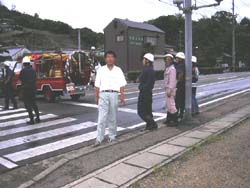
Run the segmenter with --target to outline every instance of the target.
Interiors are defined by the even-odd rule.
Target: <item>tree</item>
[[[146,22],[154,25],[164,31],[165,31],[166,35],[165,36],[165,43],[173,45],[178,46],[179,39],[180,35],[179,36],[179,31],[184,31],[184,18],[181,16],[183,15],[171,15],[167,16],[162,16],[156,19]]]
[[[232,20],[233,18],[232,13],[224,11],[219,11],[214,14],[211,18],[202,18],[199,20],[193,22],[193,42],[194,48],[193,53],[198,57],[200,65],[210,67],[216,65],[216,59],[226,53],[231,55],[232,51]],[[184,18],[180,15],[172,15],[168,16],[162,16],[156,19],[147,22],[161,28],[166,33],[165,40],[166,43],[176,46],[175,50],[178,51],[178,46],[180,35],[178,35],[179,31],[184,31]],[[250,18],[243,18],[239,25],[236,21],[236,40],[237,60],[243,59],[250,62],[249,52],[250,44]],[[184,42],[184,38],[180,39]],[[194,47],[198,46],[198,50]]]
[[[34,15],[35,18],[39,18],[39,16],[36,12]]]

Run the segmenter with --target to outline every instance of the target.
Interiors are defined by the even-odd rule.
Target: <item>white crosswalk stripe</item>
[[[15,162],[21,161],[24,160],[38,156],[44,154],[55,151],[71,146],[85,142],[95,138],[96,136],[96,131],[93,131],[82,135],[69,138],[58,141],[40,146],[17,152],[3,156]],[[118,132],[119,131],[123,130],[123,128],[118,128]]]
[[[8,140],[0,142],[0,150],[3,149],[19,145],[45,139],[48,138],[62,135],[73,132],[78,131],[82,129],[85,129],[90,128],[95,126],[96,125],[92,122],[87,122],[79,124],[78,124],[60,128],[34,134],[33,134],[26,136],[20,137],[13,139]]]
[[[0,164],[4,166],[9,169],[11,169],[17,167],[18,165],[8,160],[1,157],[0,158]]]
[[[40,119],[41,117],[42,122],[34,125],[26,125],[26,116],[28,115],[25,109],[19,109],[15,110],[1,111],[0,114],[0,120],[3,122],[0,122],[0,166],[10,169],[17,167],[21,161],[27,160],[35,158],[35,159],[39,160],[41,155],[45,155],[54,152],[58,154],[56,151],[75,146],[87,141],[92,140],[96,138],[96,130],[95,130],[97,123],[89,121],[85,122],[80,122],[76,118],[66,117],[59,118],[56,114],[45,114],[41,113]],[[118,126],[118,131],[130,130]],[[129,109],[123,109],[123,111],[132,111]],[[108,131],[105,133],[108,134]]]
[[[48,127],[60,124],[67,123],[77,120],[73,118],[62,118],[64,119],[51,120],[53,121],[38,123],[40,124],[36,124],[32,126],[29,126],[14,128],[6,130],[0,131],[0,136],[5,136],[14,134],[23,132],[35,130]]]
[[[22,112],[24,113],[14,114],[2,116],[0,116],[0,120],[5,120],[13,118],[23,117],[27,116],[26,117],[28,116],[27,112]]]
[[[25,118],[24,119],[14,120],[0,123],[0,128],[11,126],[13,126],[25,123],[29,120]],[[48,114],[44,115],[41,115],[40,118],[41,120],[45,120],[57,117],[56,115],[52,114]]]
[[[8,114],[12,113],[21,112],[22,110],[22,112],[27,110],[23,108],[19,108],[19,109],[12,110],[0,111],[0,115]]]

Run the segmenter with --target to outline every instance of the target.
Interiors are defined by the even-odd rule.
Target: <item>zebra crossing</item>
[[[96,135],[96,127],[97,123],[90,121],[82,122],[78,119],[73,117],[59,117],[54,114],[48,114],[41,112],[41,117],[42,122],[34,125],[26,125],[26,121],[28,120],[28,114],[24,108],[13,110],[2,111],[0,106],[0,173],[28,163],[31,161],[39,161],[47,155],[51,156],[71,150],[71,146],[81,146],[81,144],[87,141],[95,139]],[[118,127],[118,132],[129,130],[143,126],[143,122],[138,124],[127,127]],[[126,113],[130,113],[134,110],[122,109]],[[155,114],[159,116],[162,114]]]
[[[0,111],[0,172],[20,166],[19,162],[24,161],[28,159],[35,158],[45,154],[69,147],[90,139],[86,134],[86,130],[90,130],[94,137],[95,128],[97,123],[91,122],[86,122],[80,123],[76,118],[66,117],[59,118],[56,114],[45,114],[41,112],[41,118],[42,122],[34,125],[26,125],[26,121],[28,120],[28,114],[24,108],[14,110]],[[86,139],[77,140],[79,131],[81,136]]]

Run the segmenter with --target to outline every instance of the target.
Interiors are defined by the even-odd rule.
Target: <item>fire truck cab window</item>
[[[37,65],[38,72],[38,76],[41,78],[61,78],[63,77],[61,67],[59,62],[55,60],[44,60],[40,61]]]

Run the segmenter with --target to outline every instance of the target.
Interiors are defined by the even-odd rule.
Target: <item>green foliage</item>
[[[101,33],[96,33],[91,30],[92,29],[86,28],[82,28],[81,31],[81,37],[82,43],[82,47],[86,49],[90,49],[91,46],[93,46],[97,47],[103,44],[104,44],[104,35]],[[78,31],[74,31],[73,33],[74,39],[77,39]]]
[[[135,71],[129,71],[127,74],[127,78],[129,81],[136,82],[138,78],[141,73],[142,72],[137,70]]]
[[[225,69],[221,68],[207,67],[201,67],[200,69],[199,67],[200,74],[208,75],[209,74],[218,74],[223,73],[223,70]]]
[[[214,67],[216,64],[216,59],[224,54],[222,53],[232,54],[232,14],[228,12],[224,11],[219,11],[210,18],[202,18],[199,20],[193,22],[193,53],[198,57],[199,65],[210,67]],[[184,46],[184,18],[179,15],[171,15],[167,16],[162,16],[148,22],[154,25],[165,31],[166,35],[165,41],[168,44],[176,46],[175,50],[178,51]],[[237,62],[241,60],[242,62],[250,64],[250,55],[249,51],[250,47],[250,18],[243,18],[240,23],[236,23],[236,46]],[[218,72],[221,70],[213,70],[212,71]],[[204,70],[206,72],[210,70]],[[198,48],[196,49],[196,45]],[[229,62],[231,61],[229,58]]]
[[[35,18],[39,18],[39,16],[36,12],[34,15]]]
[[[72,28],[71,26],[65,23],[59,21],[55,21],[46,19],[41,19],[37,13],[36,13],[32,16],[27,14],[18,12],[19,11],[10,10],[4,6],[0,6],[0,19],[7,19],[14,23],[19,30],[21,30],[22,26],[24,28],[32,29],[42,31],[48,31],[55,34],[65,34],[71,36],[72,40],[76,45],[77,43],[77,30]],[[104,35],[101,33],[97,33],[88,28],[84,28],[82,29],[81,30],[81,38],[83,46],[82,47],[86,49],[87,48],[91,48],[89,47],[94,46],[98,47],[104,44]],[[39,44],[36,45],[39,46]]]
[[[213,74],[220,74],[224,72],[225,70],[225,68],[206,67],[201,67],[199,68],[200,74],[206,75]],[[129,71],[127,74],[127,79],[132,82],[136,82],[138,78],[141,73],[141,71],[137,70],[135,71]],[[156,80],[163,80],[164,78],[164,70],[158,70],[156,71],[155,72],[155,76]],[[240,68],[236,68],[236,72],[243,72],[250,71],[250,66],[246,67]],[[233,68],[228,68],[231,69]]]
[[[246,67],[241,67],[243,68],[236,67],[236,70],[234,71],[239,72],[249,72],[250,70],[250,66]]]
[[[136,82],[138,78],[141,73],[141,71],[137,70],[133,71],[129,71],[127,74],[127,77],[129,81]],[[162,80],[164,77],[164,71],[162,70],[159,70],[155,71],[155,76],[156,80]]]
[[[155,72],[155,76],[156,80],[163,80],[164,78],[164,70],[158,70],[156,71]]]
[[[39,16],[33,16],[13,10],[9,10],[5,7],[4,6],[0,6],[0,10],[1,14],[0,13],[0,18],[7,18],[14,21],[16,23],[15,24],[28,28],[41,30],[48,31],[55,33],[62,34],[68,34],[72,32],[72,27],[62,22],[49,20],[45,19],[45,20],[39,18]]]
[[[167,16],[162,16],[154,20],[151,20],[147,22],[158,27],[164,31],[166,32],[165,40],[167,44],[171,44],[177,46],[178,46],[179,37],[179,31],[184,31],[184,25],[185,21],[182,15],[171,15]],[[183,37],[182,35],[182,39],[184,39]]]

